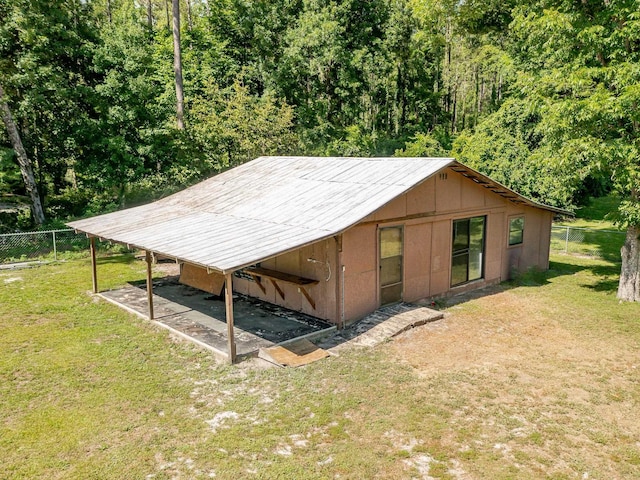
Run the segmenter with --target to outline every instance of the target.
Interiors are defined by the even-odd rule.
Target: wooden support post
[[[231,364],[235,363],[236,357],[236,347],[234,335],[234,326],[233,303],[233,297],[232,274],[225,274],[225,296],[226,318],[228,337],[228,347],[229,361]]]
[[[148,315],[150,320],[154,319],[153,294],[152,268],[152,259],[151,252],[147,250],[145,253],[145,258],[147,266],[147,288],[148,310]]]
[[[92,280],[93,294],[98,293],[97,271],[96,262],[96,256],[95,237],[90,237],[90,252],[92,268]]]

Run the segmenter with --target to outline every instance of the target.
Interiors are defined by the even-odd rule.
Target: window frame
[[[452,219],[452,228],[450,266],[450,279],[449,284],[451,289],[452,288],[467,284],[471,282],[482,280],[485,278],[486,248],[486,244],[488,220],[488,215],[475,215],[477,216]],[[480,262],[479,277],[470,278],[471,252],[472,254],[471,243],[471,222],[482,218],[482,238],[480,239],[481,245]],[[456,257],[464,257],[467,256],[466,267],[466,280],[454,283],[454,265]],[[456,234],[456,223],[467,222],[467,244],[465,248],[455,248]]]

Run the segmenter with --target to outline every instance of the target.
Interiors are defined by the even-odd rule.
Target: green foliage
[[[167,194],[211,174],[263,154],[454,156],[529,197],[566,208],[585,203],[588,196],[613,191],[623,199],[616,217],[622,225],[637,223],[637,200],[640,110],[640,21],[638,0],[575,3],[564,0],[505,1],[399,0],[218,0],[181,2],[183,69],[186,97],[187,129],[175,130],[172,38],[166,2],[153,1],[149,19],[145,2],[124,1],[0,0],[0,74],[50,216],[78,216],[138,203]],[[6,136],[0,133],[0,193],[25,193]]]
[[[199,156],[199,162],[195,165],[191,162],[190,169],[197,169],[198,175],[205,175],[238,165],[262,155],[277,154],[283,155],[295,153],[297,146],[297,138],[293,130],[293,108],[268,93],[259,98],[250,94],[249,88],[236,81],[230,88],[221,89],[214,83],[210,83],[203,96],[196,98],[190,111],[190,121],[192,125],[190,132],[190,145]]]
[[[358,125],[352,125],[343,129],[343,135],[339,138],[333,140],[321,154],[331,156],[341,156],[368,157],[374,155],[377,151],[377,135],[364,132],[362,127]]]
[[[13,150],[0,146],[0,195],[12,193],[24,193],[24,185],[22,181],[20,170],[16,160]]]
[[[548,151],[552,151],[557,162],[584,179],[589,174],[610,176],[615,190],[623,199],[618,212],[618,220],[625,225],[638,225],[640,218],[638,206],[638,186],[640,182],[639,146],[640,132],[637,104],[640,99],[640,33],[637,1],[626,0],[610,4],[573,4],[558,2],[546,10],[523,6],[514,20],[514,31],[518,33],[521,66],[528,68],[529,74],[522,77],[520,84],[540,118],[537,130],[544,138],[543,142]]]
[[[449,155],[449,153],[443,146],[440,139],[436,138],[435,134],[429,133],[423,134],[418,132],[406,145],[404,149],[397,149],[394,156],[403,157],[445,157]]]
[[[65,186],[68,169],[82,156],[87,144],[84,140],[92,130],[91,113],[92,87],[94,75],[89,68],[91,64],[91,46],[95,39],[95,31],[88,4],[79,2],[32,0],[21,0],[13,1],[1,0],[0,6],[0,81],[5,86],[14,118],[22,131],[22,141],[32,162],[38,166],[37,177],[42,196],[46,197],[46,193],[56,193]]]

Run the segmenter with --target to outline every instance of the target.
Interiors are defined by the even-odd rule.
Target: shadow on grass
[[[129,264],[133,263],[136,259],[134,254],[130,253],[123,254],[114,254],[103,256],[98,256],[96,260],[96,265],[117,264]]]
[[[503,285],[514,287],[529,286],[541,286],[550,283],[550,279],[561,276],[571,275],[584,271],[589,271],[594,277],[598,279],[594,284],[583,284],[581,287],[600,292],[615,292],[618,287],[620,268],[620,264],[612,262],[605,264],[601,263],[595,264],[586,262],[582,259],[566,256],[566,261],[550,261],[550,268],[546,271],[532,270],[517,276]]]

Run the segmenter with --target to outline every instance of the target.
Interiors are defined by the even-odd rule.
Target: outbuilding
[[[566,212],[526,198],[451,158],[393,158],[262,157],[224,172],[187,189],[153,203],[70,223],[71,227],[93,238],[104,239],[145,250],[148,261],[152,254],[173,258],[181,264],[181,282],[215,293],[226,292],[230,359],[234,358],[232,292],[240,292],[345,327],[385,304],[451,295],[510,279],[514,273],[533,268],[548,270],[551,225],[554,214]],[[150,317],[153,317],[151,288],[149,284]],[[94,261],[94,291],[97,286]]]

